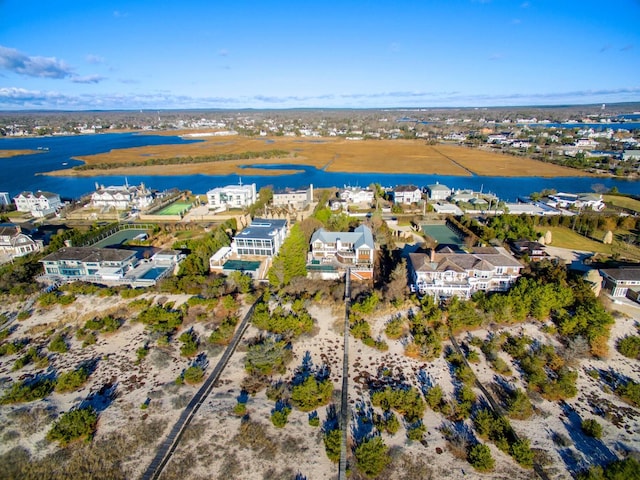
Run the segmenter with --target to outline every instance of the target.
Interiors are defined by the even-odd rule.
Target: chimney
[[[436,249],[432,248],[430,250],[430,262],[433,263],[435,262],[435,250]]]

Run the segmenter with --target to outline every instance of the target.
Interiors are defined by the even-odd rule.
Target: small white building
[[[230,185],[223,187],[218,187],[208,191],[207,196],[208,208],[211,210],[217,210],[233,208],[242,208],[247,207],[256,202],[257,196],[256,183],[248,185]]]
[[[25,191],[14,197],[14,200],[17,210],[21,212],[29,212],[35,217],[42,217],[54,213],[63,206],[59,195],[51,192],[37,191],[34,193],[27,191]]]

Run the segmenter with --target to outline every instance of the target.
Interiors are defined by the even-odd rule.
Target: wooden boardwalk
[[[141,477],[142,480],[155,480],[159,478],[164,468],[177,448],[186,428],[190,423],[204,401],[207,398],[235,350],[248,326],[252,314],[256,304],[255,302],[248,311],[238,327],[232,339],[212,372],[191,400],[178,419],[167,436],[158,447],[156,454],[147,469]]]

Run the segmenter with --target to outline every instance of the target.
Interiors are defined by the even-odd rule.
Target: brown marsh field
[[[202,141],[190,144],[150,146],[113,150],[108,153],[79,157],[88,164],[129,164],[120,168],[110,168],[107,174],[180,175],[198,174],[221,175],[239,173],[255,175],[276,175],[293,173],[296,165],[306,165],[332,172],[353,172],[434,174],[456,176],[485,175],[496,176],[537,176],[548,177],[589,175],[578,170],[544,163],[524,157],[518,157],[453,145],[428,145],[422,140],[348,140],[340,138],[256,137],[233,136],[229,137],[200,137]],[[265,152],[279,149],[288,152],[288,156],[267,159],[259,158],[170,165],[132,166],[131,162],[187,156],[197,157],[248,152]],[[52,175],[92,176],[103,175],[108,171],[99,169],[83,170],[66,169],[48,173]],[[259,169],[262,164],[283,164],[291,167],[280,170]],[[251,165],[256,167],[239,170],[245,165]]]
[[[12,150],[0,150],[0,158],[8,158],[16,156],[33,154],[42,152],[37,150],[23,149],[19,150],[16,149]]]

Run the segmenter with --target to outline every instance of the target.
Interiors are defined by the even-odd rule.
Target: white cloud
[[[105,62],[104,58],[98,55],[90,54],[85,55],[85,59],[88,63],[93,64],[101,64]]]
[[[22,75],[34,77],[60,79],[68,77],[73,74],[72,68],[62,61],[54,57],[29,56],[15,49],[2,46],[0,46],[0,68]]]

